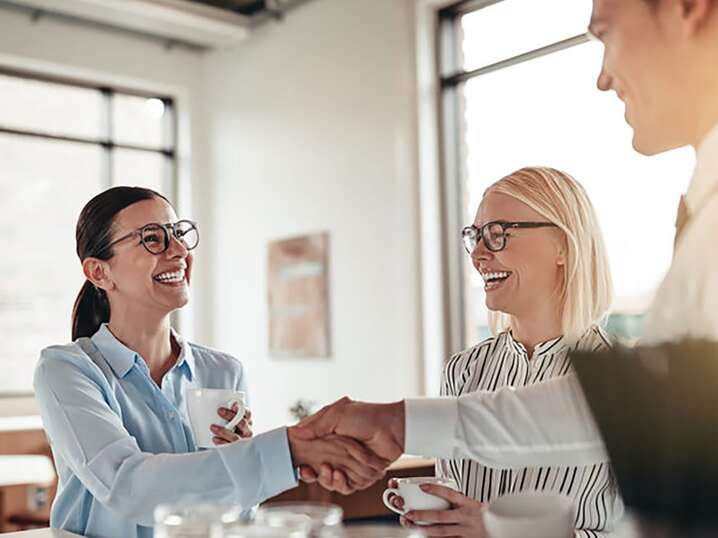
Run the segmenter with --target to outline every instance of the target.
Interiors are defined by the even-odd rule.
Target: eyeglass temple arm
[[[543,222],[540,223],[536,222],[522,222],[520,223],[508,223],[504,226],[507,228],[529,228],[552,227],[557,227],[557,225],[553,223],[549,223]]]
[[[135,230],[133,231],[128,233],[121,237],[116,239],[109,244],[108,248],[124,240],[140,233],[142,231],[140,230]]]

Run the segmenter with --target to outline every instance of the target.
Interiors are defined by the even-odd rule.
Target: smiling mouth
[[[160,274],[154,276],[153,279],[155,281],[162,284],[175,285],[184,282],[186,273],[184,269],[182,269],[177,271],[160,273]]]
[[[485,273],[480,273],[485,283],[485,291],[491,291],[501,286],[512,274],[511,272],[489,272]]]

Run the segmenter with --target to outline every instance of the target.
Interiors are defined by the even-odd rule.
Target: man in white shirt
[[[626,106],[626,119],[634,131],[633,146],[638,151],[649,156],[688,144],[697,150],[697,166],[689,188],[679,205],[675,257],[647,316],[644,343],[653,344],[695,336],[718,341],[718,251],[715,239],[718,228],[718,0],[594,0],[590,31],[606,48],[597,86],[603,91],[614,90]],[[575,375],[566,377],[515,390],[509,388],[492,393],[474,393],[457,398],[433,398],[411,399],[389,404],[368,404],[344,399],[326,408],[306,422],[303,433],[308,439],[334,432],[355,437],[389,460],[405,452],[452,459],[471,458],[490,466],[583,465],[606,460],[605,449]],[[344,481],[342,474],[325,468],[318,480],[327,488],[335,488]],[[639,229],[638,234],[647,234],[651,230]]]

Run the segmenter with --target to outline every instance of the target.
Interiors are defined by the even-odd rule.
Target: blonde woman
[[[473,223],[462,231],[464,244],[473,265],[485,282],[486,300],[494,336],[452,357],[445,369],[442,382],[442,395],[457,396],[476,391],[495,391],[504,387],[521,387],[566,375],[570,371],[569,352],[577,348],[596,350],[611,345],[599,325],[611,303],[612,283],[600,229],[592,206],[582,186],[566,173],[550,168],[523,168],[498,181],[486,190]],[[549,491],[569,496],[575,501],[577,537],[598,537],[611,529],[624,510],[609,462],[586,466],[511,468],[492,468],[471,460],[439,460],[436,474],[453,478],[460,487],[461,494],[439,486],[429,486],[425,491],[444,497],[452,504],[451,509],[439,512],[409,512],[401,523],[410,526],[419,521],[432,524],[421,527],[428,536],[485,537],[481,522],[481,505],[502,495],[527,490]],[[402,505],[402,500],[395,497],[395,504]]]

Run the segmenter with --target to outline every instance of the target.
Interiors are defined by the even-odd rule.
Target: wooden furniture
[[[3,529],[5,522],[23,527],[44,526],[48,524],[46,518],[24,514],[17,514],[8,516],[4,515],[4,494],[6,489],[10,487],[23,486],[49,487],[53,485],[56,477],[52,460],[46,455],[0,455],[0,533]]]
[[[0,418],[0,458],[8,456],[34,456],[42,459],[25,460],[24,466],[30,465],[27,471],[30,482],[25,482],[22,478],[9,482],[0,478],[0,532],[49,525],[49,511],[56,489],[56,477],[49,484],[40,484],[36,479],[43,481],[49,476],[47,463],[52,461],[51,451],[39,416],[29,417],[16,417]],[[47,504],[37,511],[28,511],[28,497],[30,488],[41,485],[47,485],[49,489],[48,493]],[[9,472],[2,471],[1,474],[9,478]]]
[[[395,515],[382,503],[382,494],[387,486],[388,478],[401,478],[415,476],[434,476],[434,460],[416,457],[403,457],[388,468],[386,479],[375,484],[369,488],[347,496],[334,492],[327,491],[317,484],[308,484],[300,482],[299,486],[268,500],[264,504],[272,504],[282,502],[303,501],[333,503],[343,508],[345,521],[360,519],[377,518]]]
[[[45,528],[41,529],[3,534],[3,538],[81,538],[80,535],[57,529]]]

